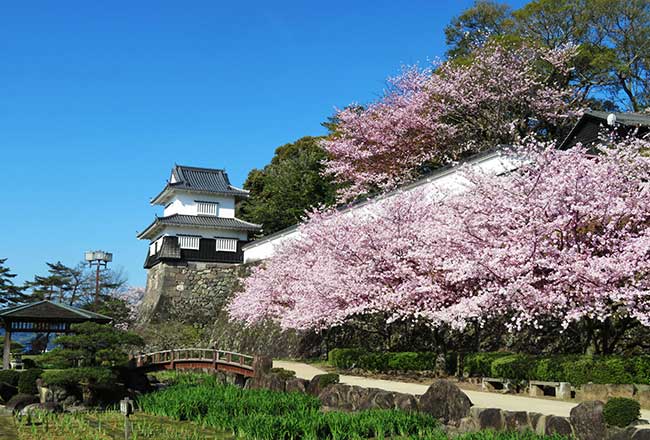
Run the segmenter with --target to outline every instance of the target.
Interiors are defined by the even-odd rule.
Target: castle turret
[[[164,206],[163,216],[155,219],[145,230],[138,234],[139,239],[150,241],[149,249],[144,268],[150,268],[161,262],[177,263],[194,262],[225,263],[237,264],[243,262],[242,245],[249,241],[249,234],[260,231],[262,226],[235,218],[235,206],[238,201],[248,197],[248,191],[234,187],[230,182],[225,170],[191,167],[176,165],[172,170],[170,179],[164,189],[151,200],[151,204]]]

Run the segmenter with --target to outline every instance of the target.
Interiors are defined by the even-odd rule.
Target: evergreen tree
[[[22,292],[23,288],[15,285],[13,281],[17,274],[12,273],[9,267],[5,267],[6,258],[4,259],[0,259],[0,305],[8,305],[20,301],[25,298]]]

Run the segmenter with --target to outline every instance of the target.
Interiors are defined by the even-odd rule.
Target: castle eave
[[[230,230],[256,232],[261,231],[261,225],[251,223],[235,218],[229,218],[206,216],[199,216],[175,214],[170,216],[157,218],[143,231],[137,235],[138,239],[153,239],[163,230],[165,226],[175,226],[197,228],[201,228],[211,230]]]

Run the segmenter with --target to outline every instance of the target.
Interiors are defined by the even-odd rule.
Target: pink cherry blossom
[[[461,171],[466,182],[466,191],[441,194],[426,187],[398,194],[356,210],[313,212],[300,228],[300,238],[289,242],[245,280],[245,290],[236,296],[229,307],[231,317],[251,323],[264,318],[272,318],[286,328],[321,329],[341,324],[355,315],[377,312],[388,313],[393,319],[418,318],[435,325],[445,324],[462,330],[469,322],[482,321],[498,315],[511,317],[510,327],[514,329],[527,325],[537,326],[543,318],[553,317],[565,325],[586,318],[603,320],[614,315],[635,317],[642,324],[650,327],[650,188],[650,161],[638,152],[641,147],[648,148],[650,143],[642,140],[624,140],[611,147],[600,145],[601,153],[596,156],[580,146],[564,152],[551,145],[531,142],[513,152],[511,158],[525,159],[516,171],[498,178],[467,166]]]
[[[338,122],[337,133],[321,143],[331,157],[326,163],[326,173],[333,175],[338,182],[350,184],[340,192],[340,200],[348,200],[375,187],[384,189],[393,187],[412,178],[417,169],[427,162],[444,163],[501,144],[511,145],[531,132],[548,133],[566,122],[577,114],[574,92],[560,84],[576,51],[573,46],[552,50],[544,50],[525,47],[518,49],[508,49],[498,46],[488,46],[478,51],[473,62],[469,66],[447,61],[430,69],[407,68],[399,77],[389,79],[390,86],[382,98],[363,109],[355,105],[340,111],[335,115]]]

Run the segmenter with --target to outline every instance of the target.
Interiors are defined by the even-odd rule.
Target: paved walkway
[[[475,406],[486,408],[498,408],[506,410],[515,410],[540,413],[550,415],[569,416],[571,408],[577,405],[576,403],[550,399],[534,398],[517,395],[509,395],[468,390],[462,390],[470,399]],[[420,395],[427,391],[428,385],[384,380],[356,376],[340,375],[341,383],[369,388],[377,388],[392,391]],[[286,361],[274,361],[274,367],[295,371],[298,378],[310,379],[315,375],[327,372],[308,364]],[[650,410],[642,410],[642,419],[650,420]]]

